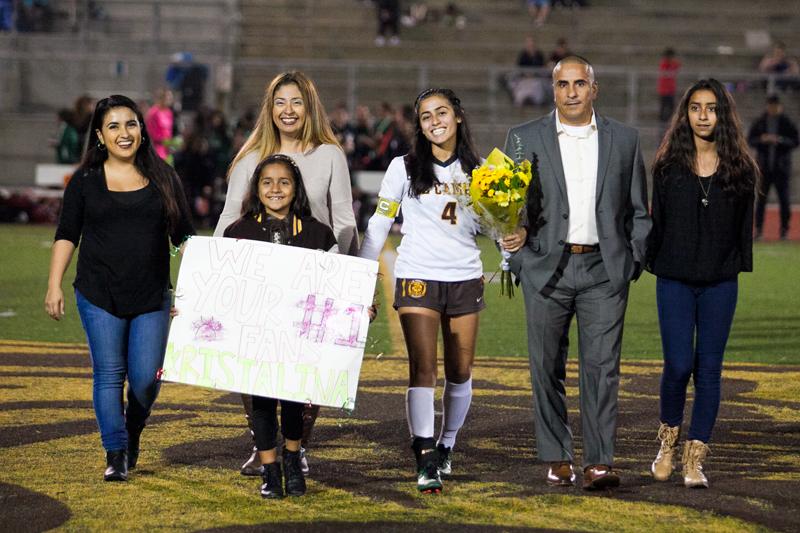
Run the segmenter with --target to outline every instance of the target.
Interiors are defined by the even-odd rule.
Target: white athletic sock
[[[412,437],[433,438],[434,430],[434,388],[428,387],[408,387],[406,394],[406,409],[409,428]]]
[[[472,394],[472,377],[465,382],[458,384],[445,380],[444,390],[442,399],[443,411],[441,431],[438,443],[450,448],[454,447],[457,433],[463,425],[471,404]]]

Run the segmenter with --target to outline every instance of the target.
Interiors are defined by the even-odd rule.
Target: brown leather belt
[[[599,251],[599,244],[589,245],[567,243],[565,246],[568,253],[573,254],[582,254],[595,252]]]

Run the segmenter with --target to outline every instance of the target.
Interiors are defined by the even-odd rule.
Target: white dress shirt
[[[596,202],[596,188],[598,168],[598,135],[595,115],[593,112],[590,124],[583,126],[571,126],[562,123],[556,112],[556,127],[566,185],[569,208],[567,243],[593,245],[599,242],[597,229],[595,208]]]

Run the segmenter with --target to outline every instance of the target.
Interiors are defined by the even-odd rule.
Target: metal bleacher
[[[421,88],[436,85],[453,87],[468,110],[480,150],[502,143],[508,126],[545,113],[550,106],[515,108],[498,80],[512,69],[525,35],[532,34],[546,54],[560,37],[567,37],[572,50],[589,58],[595,64],[600,87],[597,110],[640,128],[648,160],[659,139],[655,85],[659,55],[666,46],[675,48],[684,66],[678,81],[681,88],[700,77],[713,75],[730,84],[746,124],[761,112],[767,86],[755,68],[770,41],[784,40],[792,55],[800,55],[795,38],[800,12],[795,0],[775,0],[759,3],[743,0],[592,0],[584,10],[555,9],[544,28],[534,28],[520,0],[458,0],[468,20],[463,30],[436,21],[401,30],[400,46],[375,47],[375,9],[371,1],[357,0],[108,0],[101,2],[106,17],[95,21],[79,10],[68,22],[61,16],[52,34],[0,34],[0,184],[32,184],[34,163],[53,161],[48,139],[56,133],[55,109],[69,105],[82,92],[100,96],[116,90],[146,100],[160,84],[172,53],[187,50],[211,68],[210,84],[215,85],[217,73],[227,68],[234,74],[231,92],[221,95],[210,86],[208,103],[222,105],[232,117],[260,104],[265,84],[279,71],[298,67],[313,77],[328,108],[343,101],[347,106],[410,103]],[[784,102],[791,115],[800,117],[797,93],[787,93]],[[429,7],[443,9],[446,0],[428,0]],[[73,3],[53,1],[54,6]]]

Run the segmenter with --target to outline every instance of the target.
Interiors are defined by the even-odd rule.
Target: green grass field
[[[312,469],[306,497],[265,503],[258,495],[259,480],[238,475],[238,467],[251,450],[238,394],[166,382],[142,440],[142,457],[128,484],[103,483],[104,458],[92,407],[92,381],[88,353],[69,286],[74,276],[74,264],[66,276],[67,316],[57,323],[42,311],[53,227],[0,226],[0,406],[0,531],[102,531],[205,530],[231,532],[379,531],[573,531],[690,532],[797,531],[800,523],[800,400],[800,313],[794,303],[800,245],[768,244],[756,246],[756,273],[741,276],[739,306],[728,350],[726,364],[722,403],[707,468],[713,488],[688,493],[676,474],[671,483],[655,483],[647,470],[657,449],[658,391],[661,366],[653,277],[646,274],[632,288],[626,323],[615,466],[624,477],[621,489],[599,494],[550,488],[543,482],[544,467],[536,461],[522,298],[501,299],[497,283],[486,285],[487,310],[482,314],[475,377],[475,392],[468,422],[459,435],[453,474],[438,497],[421,495],[415,490],[403,399],[408,380],[403,344],[381,286],[382,309],[371,329],[354,413],[326,408],[317,424],[309,452]],[[578,367],[573,356],[567,372],[568,402],[580,461],[582,444],[578,412]],[[486,272],[495,270],[500,258],[491,241],[480,240]],[[180,264],[173,260],[173,280]]]
[[[728,361],[772,363],[800,363],[800,312],[795,299],[798,293],[796,272],[800,263],[800,246],[786,243],[756,244],[755,253],[755,273],[741,275],[739,301],[735,320],[726,355]],[[48,318],[43,311],[43,300],[46,289],[50,249],[54,228],[45,226],[1,225],[0,230],[0,249],[4,251],[0,266],[0,339],[77,342],[83,342],[84,338],[70,288],[77,256],[66,276],[64,285],[67,298],[66,318],[58,323]],[[512,300],[500,297],[498,284],[488,284],[486,291],[487,309],[482,313],[477,352],[479,357],[526,355],[525,315],[521,292]],[[659,359],[661,355],[655,300],[655,278],[646,273],[632,286],[626,320],[622,356],[627,359]],[[397,340],[392,345],[387,324],[388,313],[394,312],[382,293],[383,304],[379,317],[372,326],[367,351],[371,353],[399,353]],[[488,239],[480,239],[485,270],[493,273],[499,261],[499,254]],[[577,344],[573,325],[571,349],[574,355]],[[173,260],[173,281],[176,277],[179,258]],[[392,237],[394,245],[399,242],[399,237]]]

